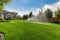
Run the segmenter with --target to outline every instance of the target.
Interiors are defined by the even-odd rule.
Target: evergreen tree
[[[30,12],[29,17],[33,16],[33,14],[34,13]]]
[[[48,8],[45,12],[45,17],[48,18],[52,18],[53,14],[53,12],[49,9]]]

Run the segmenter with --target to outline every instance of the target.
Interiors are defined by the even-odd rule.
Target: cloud
[[[44,5],[43,10],[46,10],[48,8],[54,11],[58,8],[56,7],[60,8],[60,1],[57,2],[52,4],[46,4]]]
[[[47,9],[51,9],[53,11],[57,10],[58,7],[60,10],[60,0],[58,2],[51,4],[45,4],[43,8],[43,12],[44,11]],[[53,12],[53,17],[55,17],[55,14]]]
[[[29,10],[19,9],[21,10],[16,10],[12,8],[4,8],[9,11],[16,12],[20,15],[23,16],[25,14],[30,14],[28,13],[32,11],[33,13],[33,15],[37,15],[40,9],[41,10],[40,8],[32,8]]]
[[[28,10],[22,9],[24,8],[20,9],[17,9],[17,10],[11,7],[9,9],[8,7],[4,9],[7,9],[5,10],[11,11],[18,12],[18,14],[22,16],[22,15],[26,14],[30,14],[28,13],[32,11],[34,15],[37,15],[40,9],[41,10],[40,8],[32,8]],[[60,9],[60,0],[59,1],[51,4],[45,4],[42,9],[45,10],[48,8],[54,11],[57,9],[58,6]],[[30,0],[21,0],[26,3]]]

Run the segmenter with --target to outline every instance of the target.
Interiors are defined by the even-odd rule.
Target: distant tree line
[[[42,20],[46,20],[47,22],[60,23],[60,9],[58,7],[56,11],[52,11],[52,10],[48,9],[43,12],[41,12],[37,15],[40,16],[39,19],[41,18],[41,13],[43,15],[42,17],[44,16],[46,18]],[[53,15],[53,14],[55,14]],[[40,15],[39,14],[40,14]]]
[[[37,16],[39,21],[40,20],[41,22],[41,18],[43,22],[44,21],[56,23],[60,23],[60,9],[58,7],[56,11],[52,11],[51,9],[48,9],[43,12],[44,11],[39,11],[39,14]],[[17,16],[18,19],[27,20],[28,18],[33,16],[33,12],[28,13],[30,14],[25,14],[21,17],[22,16]],[[56,17],[53,17],[53,13],[54,15]]]
[[[29,14],[25,14],[21,17],[19,14],[17,17],[17,19],[23,20],[27,20],[28,18],[33,16],[33,13],[31,11]]]

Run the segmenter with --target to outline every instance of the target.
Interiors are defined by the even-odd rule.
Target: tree
[[[22,17],[19,15],[17,15],[17,19],[22,20]]]
[[[4,5],[12,1],[10,0],[0,0],[0,10],[3,10],[4,9]]]
[[[6,4],[12,1],[10,0],[0,0],[0,3]]]
[[[24,20],[28,19],[28,15],[26,14],[27,15],[23,15],[23,20]]]
[[[38,15],[36,16],[39,18],[43,17],[42,16],[42,11],[39,11]]]
[[[46,20],[47,20],[43,11],[42,10],[40,11],[39,12],[37,16],[38,21],[42,22],[46,22]]]
[[[30,12],[29,17],[33,16],[33,14],[34,13]]]
[[[52,18],[53,14],[53,12],[49,9],[48,8],[45,12],[45,17],[48,18]]]
[[[19,15],[18,14],[17,19],[20,19],[22,17]]]
[[[58,7],[56,12],[55,10],[55,17],[60,18],[60,9]]]
[[[42,12],[42,11],[39,11],[38,16],[37,14],[38,21],[42,21],[42,17],[43,19],[42,15],[43,17]]]
[[[26,13],[25,18],[28,19],[28,15]]]
[[[25,15],[23,15],[23,20],[25,20]]]

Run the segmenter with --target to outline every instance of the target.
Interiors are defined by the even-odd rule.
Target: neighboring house
[[[12,19],[15,19],[17,15],[17,13],[15,12],[11,12],[4,10],[5,11],[0,11],[0,20],[1,18],[4,19],[10,19],[8,18]]]
[[[13,17],[15,16],[9,13],[5,14],[5,19],[10,19],[8,18],[12,19],[15,18]]]

